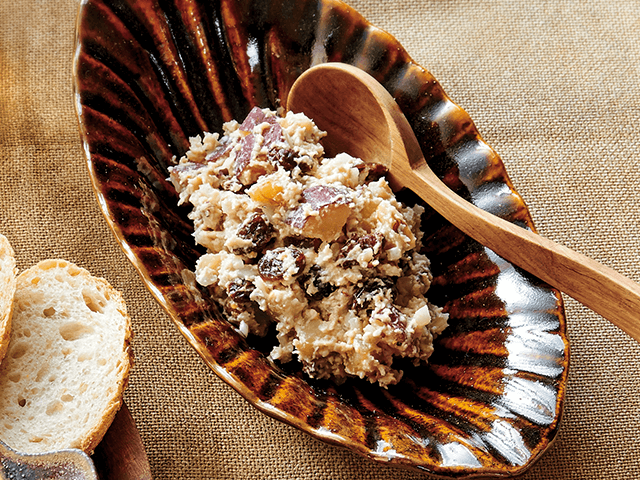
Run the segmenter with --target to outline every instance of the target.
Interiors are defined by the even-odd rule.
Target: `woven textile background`
[[[600,0],[349,0],[369,21],[395,35],[412,56],[441,82],[447,93],[471,115],[485,140],[500,154],[515,185],[527,203],[540,233],[613,267],[640,282],[640,2]],[[92,191],[80,142],[72,92],[72,64],[77,0],[0,0],[0,231],[13,243],[21,270],[45,258],[60,257],[75,262],[107,280],[124,293],[134,323],[136,366],[125,398],[143,436],[155,479],[333,479],[409,480],[430,477],[374,464],[343,449],[326,445],[257,412],[206,367],[149,294],[117,244],[99,210]],[[527,480],[640,479],[640,347],[627,336],[569,298],[565,303],[572,349],[572,366],[562,428],[554,446],[522,478]]]

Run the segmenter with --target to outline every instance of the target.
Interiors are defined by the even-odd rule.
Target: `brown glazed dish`
[[[177,207],[177,195],[168,180],[167,168],[189,148],[188,138],[206,131],[219,132],[224,121],[244,118],[252,106],[281,107],[293,82],[310,65],[331,60],[354,64],[376,77],[396,99],[414,129],[430,167],[454,190],[477,205],[527,228],[534,228],[525,205],[511,184],[499,156],[483,142],[469,116],[450,101],[434,78],[414,62],[392,36],[374,27],[347,5],[335,0],[85,0],[80,7],[75,71],[76,102],[89,171],[101,207],[120,244],[148,287],[198,353],[213,370],[259,410],[327,442],[340,445],[378,461],[448,477],[500,477],[521,474],[549,447],[557,433],[565,394],[569,354],[562,300],[558,292],[513,266],[457,230],[427,207],[425,215],[425,254],[431,259],[434,282],[428,298],[450,314],[449,326],[437,340],[429,366],[406,368],[404,380],[386,390],[355,379],[339,386],[326,381],[310,381],[295,362],[276,366],[265,357],[275,339],[240,336],[218,311],[215,298],[195,283],[192,271],[201,250],[195,244],[187,207]],[[399,194],[408,203],[420,201],[409,191]]]

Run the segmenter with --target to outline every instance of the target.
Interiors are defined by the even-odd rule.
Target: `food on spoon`
[[[417,364],[428,359],[433,350],[433,338],[447,326],[447,315],[425,298],[432,279],[428,259],[421,253],[420,206],[408,207],[397,201],[378,165],[370,165],[345,153],[326,159],[320,141],[324,135],[306,115],[288,112],[283,117],[267,109],[254,108],[241,124],[235,121],[224,124],[223,135],[208,132],[191,140],[191,148],[176,166],[170,168],[170,177],[180,195],[180,203],[189,202],[193,208],[189,216],[195,227],[195,241],[208,249],[196,264],[196,280],[211,289],[242,334],[265,335],[271,323],[275,323],[279,343],[270,353],[271,358],[288,363],[295,355],[312,378],[334,378],[338,383],[353,375],[384,386],[399,382],[403,372],[394,366],[394,359],[407,358]]]
[[[16,282],[17,272],[14,252],[8,240],[5,236],[0,234],[0,362],[1,362],[7,350],[10,338],[11,320],[11,315],[13,302],[13,298],[16,287]]]
[[[13,449],[26,453],[34,453],[69,448],[78,448],[91,454],[106,432],[122,403],[122,394],[127,384],[130,367],[132,363],[131,338],[131,322],[121,295],[103,279],[93,277],[85,270],[63,260],[45,260],[18,275],[14,301],[11,337],[8,351],[0,366],[0,438]]]

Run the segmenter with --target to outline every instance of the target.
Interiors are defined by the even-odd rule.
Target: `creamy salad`
[[[228,317],[242,334],[265,335],[274,323],[279,344],[269,353],[271,358],[284,363],[296,358],[310,377],[341,382],[352,375],[383,386],[397,383],[404,373],[393,365],[395,359],[409,358],[416,364],[427,361],[433,350],[433,339],[447,327],[447,315],[425,297],[432,281],[429,260],[421,253],[420,206],[408,207],[397,200],[384,177],[384,169],[344,153],[327,159],[320,141],[324,135],[306,115],[287,112],[285,116],[266,109],[254,108],[243,122],[232,121],[224,124],[222,134],[208,132],[191,140],[190,150],[170,171],[170,178],[180,195],[180,202],[192,204],[191,218],[195,227],[195,241],[208,249],[196,264],[196,281],[214,290]]]

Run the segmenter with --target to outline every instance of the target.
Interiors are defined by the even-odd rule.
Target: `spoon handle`
[[[568,248],[480,209],[458,196],[439,179],[423,159],[412,165],[413,175],[402,178],[404,185],[418,194],[425,189],[433,191],[422,195],[435,210],[465,233],[489,248],[500,256],[567,294],[610,321],[640,343],[640,285],[612,269]]]

